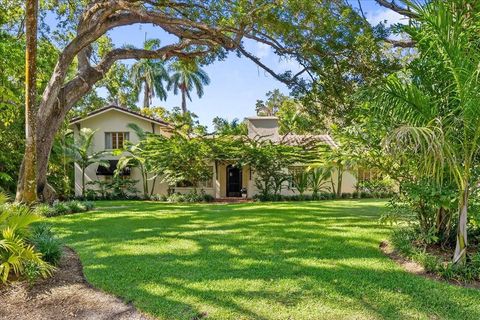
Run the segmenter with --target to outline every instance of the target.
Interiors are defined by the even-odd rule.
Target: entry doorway
[[[242,169],[232,165],[228,165],[226,168],[227,185],[226,192],[226,196],[229,197],[241,197],[242,179]]]

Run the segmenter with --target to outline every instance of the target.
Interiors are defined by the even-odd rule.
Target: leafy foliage
[[[68,151],[72,159],[80,166],[82,174],[82,196],[86,195],[85,194],[85,171],[87,167],[93,164],[97,164],[104,166],[110,166],[109,162],[103,159],[103,155],[107,152],[105,150],[92,152],[93,143],[93,139],[96,131],[94,131],[88,128],[82,128],[79,133],[75,140],[74,144],[70,146]]]
[[[41,217],[32,212],[28,207],[18,204],[7,204],[3,201],[0,205],[0,279],[3,283],[7,282],[12,275],[19,277],[28,273],[32,275],[39,275],[45,278],[52,273],[54,268],[42,259],[42,253],[36,250],[35,246],[28,241],[31,234],[31,225],[41,219]]]
[[[409,66],[410,77],[396,74],[389,77],[377,95],[376,101],[378,113],[395,124],[384,143],[394,154],[409,153],[417,158],[416,171],[418,180],[431,176],[435,177],[437,183],[455,184],[459,209],[454,262],[465,262],[467,241],[468,199],[478,180],[474,173],[475,164],[478,159],[480,148],[480,108],[480,81],[478,75],[480,60],[477,36],[479,25],[478,12],[480,8],[476,5],[471,5],[469,1],[458,0],[449,2],[439,1],[432,1],[424,5],[411,4],[417,16],[412,24],[403,28],[417,44],[419,55]]]

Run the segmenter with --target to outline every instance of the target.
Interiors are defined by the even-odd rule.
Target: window
[[[358,182],[361,182],[374,180],[382,178],[382,175],[379,170],[373,169],[360,168],[358,169],[357,178]]]
[[[105,149],[119,149],[123,148],[124,144],[124,142],[129,140],[129,132],[105,132]]]

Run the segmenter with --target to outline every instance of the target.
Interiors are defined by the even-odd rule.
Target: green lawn
[[[344,201],[219,205],[212,204],[184,205],[127,201],[98,202],[96,211],[80,214],[54,218],[50,220],[66,243],[79,252],[87,279],[95,286],[132,302],[136,307],[161,319],[192,319],[203,313],[210,319],[480,319],[480,291],[452,286],[408,274],[382,254],[378,248],[380,241],[388,236],[389,229],[376,223],[383,209],[384,202],[372,200]]]

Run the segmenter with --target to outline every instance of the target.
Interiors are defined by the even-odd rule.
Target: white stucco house
[[[171,128],[168,123],[115,105],[110,105],[89,113],[85,116],[72,119],[70,125],[74,133],[74,138],[78,136],[80,130],[85,127],[95,130],[93,145],[93,151],[108,150],[106,151],[122,148],[124,141],[128,140],[134,143],[138,142],[138,138],[133,130],[127,126],[131,123],[135,123],[144,130],[156,134],[169,135]],[[228,162],[212,163],[212,179],[201,183],[197,189],[201,189],[206,193],[218,199],[241,196],[240,190],[246,187],[248,198],[253,197],[257,192],[255,185],[255,173],[247,166],[239,168]],[[249,137],[256,137],[260,136],[276,141],[282,138],[294,143],[305,138],[307,136],[296,135],[280,136],[278,117],[262,117],[246,117]],[[104,158],[110,162],[110,168],[105,169],[97,164],[89,166],[85,173],[85,181],[107,180],[112,178],[119,156],[108,154]],[[159,179],[148,181],[150,189],[155,182],[153,194],[167,194],[169,189],[181,193],[186,193],[193,189],[186,184],[180,184],[176,186],[169,186]],[[355,191],[357,181],[354,174],[347,171],[343,173],[342,192],[350,193]],[[132,168],[125,172],[126,176],[134,180],[139,180],[136,186],[140,195],[142,190],[141,175],[138,168]],[[75,194],[80,197],[82,190],[82,173],[80,168],[76,163],[75,168]],[[335,148],[336,144],[329,135],[318,135],[313,138]],[[286,184],[281,193],[285,195],[299,194],[294,187]],[[337,182],[337,173],[334,171],[332,180]],[[298,166],[285,169],[293,172]],[[87,188],[94,188],[90,184]]]

